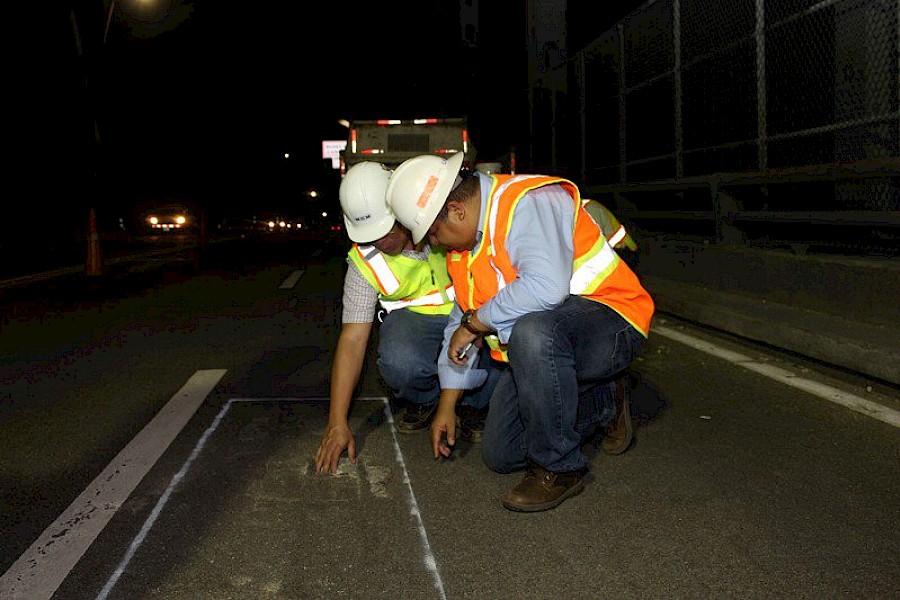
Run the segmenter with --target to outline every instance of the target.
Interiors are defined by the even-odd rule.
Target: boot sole
[[[402,425],[398,424],[397,429],[400,433],[406,433],[411,434],[420,432],[428,429],[431,420],[421,425],[413,427],[406,425]]]

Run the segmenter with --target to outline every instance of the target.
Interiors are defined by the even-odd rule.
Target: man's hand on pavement
[[[350,461],[355,464],[356,458],[355,442],[351,430],[345,423],[341,425],[329,425],[324,434],[315,458],[315,473],[320,474],[327,472],[335,475],[340,457],[344,450],[347,450]]]

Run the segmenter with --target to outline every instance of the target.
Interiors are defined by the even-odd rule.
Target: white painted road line
[[[410,512],[416,519],[418,523],[418,531],[424,554],[424,564],[432,577],[436,591],[442,600],[446,600],[446,595],[436,561],[430,547],[427,534],[413,489],[397,437],[397,433],[388,399],[384,397],[385,415],[390,427],[396,459],[402,470],[403,480],[407,487]]]
[[[280,285],[278,289],[291,289],[295,286],[302,276],[306,270],[300,269],[292,272]]]
[[[314,398],[233,398],[224,404],[211,424],[204,433],[179,471],[174,476],[139,532],[131,543],[125,555],[98,595],[95,600],[106,600],[118,581],[124,573],[134,555],[152,528],[174,490],[190,469],[194,461],[204,447],[207,440],[218,427],[234,402],[294,401],[309,400]],[[436,591],[442,600],[446,600],[446,595],[433,553],[431,551],[427,535],[411,484],[397,436],[389,401],[387,397],[360,397],[355,400],[383,400],[386,419],[390,428],[395,456],[403,474],[403,481],[407,488],[411,514],[418,520],[418,531],[424,554],[423,561],[433,580]],[[319,400],[329,400],[323,397]]]
[[[197,371],[152,420],[132,440],[73,502],[18,559],[0,579],[0,598],[7,600],[39,600],[51,598],[62,582],[135,488],[171,443],[226,372],[223,368]]]
[[[197,443],[186,461],[172,479],[148,517],[145,521],[140,531],[132,541],[125,555],[107,581],[95,600],[105,600],[129,565],[134,555],[139,548],[150,531],[167,503],[168,499],[189,470],[196,458],[203,449],[208,438],[218,427],[222,420],[229,410],[234,399],[231,399],[223,406],[211,424],[206,430]]]
[[[900,412],[864,398],[812,380],[798,376],[792,372],[729,350],[664,326],[653,326],[652,332],[663,336],[745,368],[749,370],[819,397],[894,426],[900,428]]]

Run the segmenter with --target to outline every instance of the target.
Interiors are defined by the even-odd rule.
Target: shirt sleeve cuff
[[[462,366],[458,366],[454,364],[443,354],[438,361],[438,371],[440,384],[442,389],[473,389],[483,384],[487,378],[487,371],[483,369],[475,368],[471,366],[477,363],[479,350],[473,347],[468,354],[469,359],[466,364]]]

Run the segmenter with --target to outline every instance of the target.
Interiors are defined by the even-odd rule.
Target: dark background
[[[527,28],[524,2],[480,2],[476,44],[466,43],[461,32],[459,0],[328,3],[274,2],[253,3],[216,0],[117,0],[107,30],[108,0],[30,3],[16,8],[28,13],[9,17],[8,24],[19,34],[5,74],[11,99],[12,158],[8,186],[13,189],[0,245],[62,243],[83,236],[90,209],[95,209],[102,229],[115,227],[119,218],[134,219],[134,208],[176,198],[202,207],[212,219],[294,210],[312,187],[321,191],[319,203],[337,208],[338,173],[321,159],[321,141],[347,137],[338,119],[351,119],[467,116],[479,160],[493,160],[528,141]],[[598,17],[592,29],[607,27],[638,3],[628,1]]]
[[[18,217],[28,220],[37,206],[57,206],[44,214],[44,229],[66,229],[92,206],[105,218],[160,197],[184,198],[217,213],[252,213],[282,207],[313,187],[324,188],[325,199],[336,196],[337,175],[321,159],[321,141],[347,137],[339,119],[469,115],[477,148],[484,157],[509,151],[516,105],[520,110],[526,86],[524,9],[482,18],[479,48],[464,47],[460,31],[458,2],[322,3],[273,2],[263,3],[206,1],[118,0],[103,43],[108,1],[77,2],[43,6],[20,72],[19,95],[24,135],[16,153],[24,185]]]

